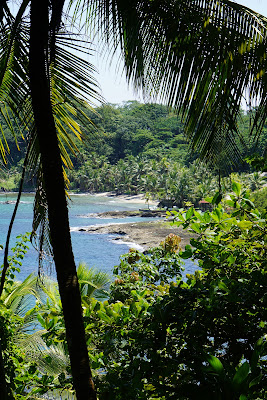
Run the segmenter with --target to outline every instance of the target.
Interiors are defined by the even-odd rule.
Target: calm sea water
[[[89,195],[72,195],[69,207],[70,224],[74,255],[77,264],[80,262],[86,262],[90,267],[94,267],[112,275],[112,269],[119,261],[120,256],[128,251],[129,245],[112,240],[116,235],[99,234],[75,231],[75,228],[82,227],[90,225],[126,222],[132,222],[140,220],[144,221],[144,218],[133,217],[120,219],[101,219],[97,217],[96,213],[107,211],[122,210],[131,210],[138,209],[144,205],[140,204],[126,203],[114,198]],[[33,214],[33,202],[34,196],[31,194],[23,194],[14,225],[11,241],[11,247],[15,244],[16,236],[31,231],[31,226]],[[0,244],[4,245],[11,216],[14,208],[15,194],[0,194]],[[20,274],[16,278],[23,279],[31,272],[37,272],[38,266],[38,255],[35,249],[31,246],[23,261]],[[186,272],[193,272],[195,265],[189,261],[186,266]],[[0,253],[0,265],[2,264],[3,258],[3,249]],[[52,275],[55,274],[52,267]]]

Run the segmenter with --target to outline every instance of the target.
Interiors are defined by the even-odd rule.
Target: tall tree
[[[66,50],[66,46],[83,49],[86,43],[77,42],[77,37],[71,42],[69,36],[62,34],[62,11],[65,4],[69,6],[68,11],[76,21],[80,15],[83,24],[94,28],[107,43],[122,51],[127,78],[137,87],[155,95],[160,94],[164,101],[183,113],[187,133],[193,147],[197,148],[202,156],[213,157],[215,163],[219,161],[217,155],[222,147],[226,158],[238,159],[239,151],[235,138],[238,133],[237,116],[244,91],[249,90],[249,99],[260,99],[253,127],[261,129],[266,117],[267,107],[266,72],[266,19],[230,0],[147,0],[20,0],[14,19],[10,7],[15,1],[2,1],[0,8],[0,89],[1,111],[15,136],[15,131],[12,121],[17,120],[29,139],[29,166],[38,170],[38,185],[35,203],[34,230],[40,229],[41,246],[50,241],[56,267],[66,326],[66,331],[77,399],[96,399],[94,391],[84,336],[79,292],[71,244],[65,191],[63,163],[70,166],[70,159],[63,143],[73,150],[74,144],[68,132],[67,126],[80,138],[81,131],[70,115],[79,113],[79,105],[84,104],[81,99],[85,95],[94,97],[96,93],[91,78],[92,68],[80,58]],[[5,140],[0,142],[0,152],[5,159]]]
[[[66,128],[72,130],[77,136],[81,137],[80,129],[76,122],[71,118],[71,114],[78,114],[77,106],[83,104],[76,94],[80,88],[94,96],[95,92],[90,76],[91,69],[86,62],[66,51],[69,38],[60,37],[61,15],[64,1],[54,1],[53,4],[47,0],[40,1],[22,1],[15,20],[8,8],[3,4],[3,17],[1,29],[2,49],[2,79],[1,96],[5,101],[5,119],[9,122],[8,112],[28,129],[29,145],[29,166],[38,169],[38,186],[35,203],[34,232],[40,231],[41,252],[44,244],[50,242],[54,258],[62,303],[74,386],[76,390],[77,399],[96,399],[85,338],[81,309],[81,299],[71,243],[65,187],[63,164],[70,165],[70,159],[62,143],[63,139],[70,148],[76,148]],[[30,6],[30,17],[24,20],[23,13],[28,14]],[[63,42],[64,47],[59,48],[56,40]],[[4,383],[3,368],[0,381]],[[60,70],[62,61],[65,68]],[[5,399],[5,392],[1,392]]]
[[[69,224],[67,204],[65,194],[65,188],[60,151],[58,144],[57,134],[50,97],[50,85],[47,67],[49,60],[47,56],[53,49],[53,44],[49,43],[49,1],[45,0],[31,1],[30,30],[29,73],[32,103],[35,125],[40,151],[43,179],[48,207],[48,215],[52,246],[64,316],[68,346],[74,385],[76,391],[77,399],[96,399],[85,338],[81,307],[81,300],[78,281],[71,242]],[[58,1],[59,15],[61,15],[60,9],[65,1]],[[53,22],[54,10],[52,9],[51,26]]]

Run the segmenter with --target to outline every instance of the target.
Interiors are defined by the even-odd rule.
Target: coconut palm
[[[43,276],[41,280],[37,278],[35,274],[30,274],[23,282],[13,281],[6,286],[2,296],[2,306],[11,312],[14,318],[19,317],[16,321],[16,328],[13,334],[9,339],[9,347],[11,342],[24,353],[26,362],[30,364],[34,363],[37,367],[39,374],[53,377],[53,384],[56,389],[51,389],[47,392],[46,396],[54,398],[60,393],[61,398],[76,398],[72,388],[63,388],[60,380],[62,376],[68,376],[69,372],[70,362],[64,338],[61,334],[64,328],[62,306],[57,283],[49,277]],[[88,307],[92,298],[102,300],[108,296],[107,290],[110,280],[109,276],[103,272],[88,268],[86,264],[80,263],[77,269],[77,272],[84,311]],[[59,339],[63,339],[63,342],[52,340],[52,344],[47,344],[51,335],[51,331],[57,333]],[[30,389],[36,389],[31,382],[28,382],[27,391],[22,394],[28,395]],[[57,390],[57,386],[62,388]]]
[[[15,136],[14,120],[28,139],[29,144],[24,166],[38,171],[38,187],[35,204],[34,230],[40,229],[41,251],[45,242],[53,254],[63,309],[74,383],[78,398],[95,399],[85,340],[81,311],[81,302],[70,238],[63,166],[69,159],[64,144],[73,149],[73,142],[68,132],[67,127],[81,138],[81,133],[78,126],[72,122],[71,113],[79,113],[84,95],[95,96],[95,88],[90,77],[92,69],[80,58],[66,51],[66,46],[83,49],[85,43],[72,41],[66,36],[63,23],[63,5],[69,6],[68,13],[76,22],[80,19],[82,25],[89,27],[114,49],[120,49],[124,60],[127,79],[138,88],[155,95],[161,94],[162,99],[182,113],[185,121],[185,129],[192,147],[196,147],[202,157],[207,156],[217,162],[221,159],[219,150],[223,149],[224,159],[238,160],[240,153],[236,140],[238,133],[237,118],[241,100],[246,89],[249,101],[260,100],[253,126],[259,132],[266,118],[266,19],[248,9],[229,0],[154,0],[150,1],[138,0],[37,0],[22,0],[18,1],[2,1],[0,8],[0,89],[1,111]],[[0,152],[5,159],[5,140],[0,142]],[[14,3],[18,4],[14,18],[10,7]]]
[[[23,362],[26,362],[26,368],[27,368],[41,358],[46,355],[45,348],[45,343],[41,336],[46,332],[44,330],[36,329],[38,323],[37,316],[37,312],[35,308],[36,303],[41,301],[41,295],[37,283],[37,278],[34,274],[30,274],[23,282],[15,281],[10,281],[3,291],[0,308],[5,312],[9,312],[13,319],[13,325],[9,326],[10,331],[8,341],[8,347],[13,350],[18,349],[23,352]],[[21,382],[18,384],[21,395],[27,395],[29,391],[29,387],[33,384],[26,379],[23,383]],[[11,380],[21,377],[16,375],[19,373],[15,371],[15,375],[10,377]],[[11,354],[11,358],[10,362],[12,363],[12,358],[17,356]]]
[[[70,166],[70,158],[65,148],[66,145],[75,152],[75,145],[69,131],[78,137],[82,136],[79,125],[73,120],[72,115],[83,117],[79,109],[85,105],[79,95],[81,87],[84,94],[95,96],[95,85],[91,78],[92,67],[76,55],[71,54],[67,49],[75,47],[82,49],[82,42],[71,42],[68,35],[60,33],[60,18],[64,2],[54,1],[52,14],[50,16],[50,2],[21,1],[15,19],[7,6],[11,3],[1,2],[1,14],[2,14],[0,35],[1,47],[1,69],[0,73],[1,93],[1,112],[9,123],[10,128],[15,136],[15,129],[11,122],[10,114],[26,132],[29,144],[24,166],[38,171],[38,188],[35,200],[35,212],[33,224],[34,233],[40,232],[42,252],[44,243],[53,251],[65,317],[66,331],[75,387],[79,386],[81,393],[94,393],[82,321],[80,295],[70,237],[63,165]],[[1,141],[0,146],[3,157],[5,157],[4,147]],[[49,173],[57,177],[53,183],[49,177]],[[5,272],[8,266],[6,257],[3,272]],[[4,276],[2,272],[1,291],[3,290]],[[61,225],[62,230],[54,229]],[[31,11],[28,18],[29,9],[30,5]],[[96,398],[92,395],[87,398]],[[47,223],[49,218],[49,228]]]
[[[57,282],[46,276],[39,285],[40,293],[44,294],[43,301],[40,302],[38,308],[36,308],[37,318],[42,327],[40,334],[43,341],[41,354],[37,353],[31,354],[31,359],[33,359],[37,365],[39,371],[44,374],[49,374],[55,377],[55,382],[62,374],[67,377],[70,364],[70,361],[65,343],[64,325],[62,305]],[[90,268],[84,263],[80,263],[77,269],[77,274],[79,282],[83,311],[85,312],[93,298],[101,301],[109,296],[107,291],[110,281],[110,277],[106,273]],[[65,389],[61,388],[60,392],[61,398],[76,398],[72,388]],[[47,391],[47,395],[57,399],[57,389]],[[48,346],[46,342],[50,341],[51,338],[53,344]]]

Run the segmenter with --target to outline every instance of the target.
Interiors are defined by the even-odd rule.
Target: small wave
[[[15,204],[16,202],[16,200],[7,200],[5,201],[0,201],[0,204],[7,204],[5,205],[11,204]],[[28,201],[20,201],[20,204],[32,204],[32,202]]]
[[[97,213],[89,213],[87,214],[77,214],[76,217],[81,218],[100,218],[99,214]]]
[[[121,245],[126,245],[130,248],[133,248],[139,251],[143,252],[145,249],[144,247],[134,242],[129,242],[121,240],[117,240],[111,239],[112,243],[118,244]]]
[[[93,224],[85,226],[71,227],[70,226],[70,231],[73,232],[78,231],[82,229],[86,230],[89,229],[93,229],[104,228],[110,226],[117,225],[128,224],[128,222],[110,222],[112,223],[100,224]]]
[[[88,193],[70,193],[70,197],[75,196],[81,196],[79,197],[84,196],[89,196],[90,197],[91,196],[92,198],[92,194]]]
[[[102,211],[101,213],[95,213],[81,214],[77,214],[76,217],[79,218],[87,218],[104,219],[114,219],[119,218],[119,217],[112,215],[103,215]],[[118,212],[121,210],[113,210],[112,213],[114,212]]]

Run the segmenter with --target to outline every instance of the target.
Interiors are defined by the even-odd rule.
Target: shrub
[[[183,280],[173,257],[178,257],[177,252],[164,253],[164,269],[168,271],[162,282],[158,267],[161,263],[161,257],[166,249],[165,245],[151,251],[149,258],[133,251],[122,259],[121,265],[114,270],[118,275],[112,288],[110,301],[92,304],[86,321],[93,331],[95,368],[101,368],[101,374],[97,379],[101,399],[183,399],[187,400],[200,399],[219,400],[264,399],[266,394],[266,260],[266,220],[254,207],[247,192],[241,190],[241,184],[233,183],[233,193],[221,204],[219,194],[209,200],[214,209],[201,213],[193,208],[174,214],[176,224],[181,225],[198,235],[185,250],[180,252],[181,258],[192,258],[198,261],[201,270]]]

